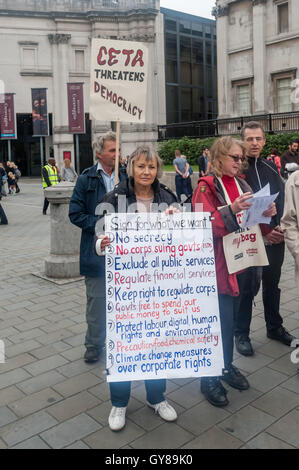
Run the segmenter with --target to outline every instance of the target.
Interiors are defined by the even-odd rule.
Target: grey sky
[[[178,0],[160,0],[161,7],[163,7],[195,15],[200,16],[207,18],[214,19],[211,15],[211,11],[216,2],[213,0],[184,0],[186,1]]]

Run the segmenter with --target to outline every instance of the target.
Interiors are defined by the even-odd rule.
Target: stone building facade
[[[98,37],[148,42],[150,51],[150,59],[148,91],[148,103],[146,124],[122,124],[122,152],[127,155],[139,143],[155,143],[157,139],[157,125],[166,122],[163,17],[160,11],[160,0],[0,0],[0,36],[1,44],[0,67],[1,92],[15,93],[15,108],[18,120],[18,140],[11,142],[11,159],[18,162],[23,174],[40,176],[40,139],[32,137],[31,107],[31,88],[47,88],[51,135],[44,139],[45,158],[49,157],[50,149],[53,148],[56,161],[61,167],[64,151],[70,151],[73,161],[75,156],[74,136],[68,133],[67,83],[72,82],[84,82],[84,97],[87,126],[87,136],[80,136],[80,153],[81,169],[93,164],[90,146],[90,140],[111,128],[111,123],[104,120],[100,122],[89,121],[89,77],[91,40]],[[0,159],[7,160],[7,141],[0,141]]]
[[[219,118],[229,118],[237,116],[260,115],[267,113],[287,113],[299,110],[298,76],[299,60],[299,0],[217,0],[214,12],[217,20],[218,78],[218,96]]]

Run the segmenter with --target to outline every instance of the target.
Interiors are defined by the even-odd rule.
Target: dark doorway
[[[85,169],[90,167],[94,164],[92,147],[91,140],[91,122],[89,118],[89,114],[85,114],[85,126],[86,134],[79,134],[79,147],[80,169],[80,174]],[[75,135],[74,137],[74,148],[76,149]]]
[[[11,160],[17,164],[23,176],[40,176],[41,174],[40,137],[32,137],[33,131],[32,118],[32,114],[17,114],[17,140],[11,140]],[[8,161],[8,145],[7,141],[1,140],[0,143],[0,161]],[[49,117],[50,135],[52,134],[52,116],[50,113]],[[43,138],[43,143],[44,157],[45,159],[45,138]]]

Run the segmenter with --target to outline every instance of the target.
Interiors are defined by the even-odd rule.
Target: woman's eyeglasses
[[[228,154],[229,157],[233,159],[236,163],[240,163],[239,162],[243,163],[246,159],[244,156],[239,156]]]

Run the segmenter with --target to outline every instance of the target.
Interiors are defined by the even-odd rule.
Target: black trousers
[[[43,212],[46,212],[48,208],[49,204],[49,202],[46,198],[44,199]]]
[[[0,202],[0,224],[6,225],[8,222],[5,212]]]
[[[265,247],[268,255],[269,265],[263,268],[262,279],[262,294],[264,309],[264,314],[267,331],[278,329],[282,324],[283,320],[280,314],[280,293],[279,284],[281,275],[281,271],[284,260],[285,248],[285,244],[271,245]],[[252,280],[254,273],[254,269],[249,269],[238,276],[242,284],[242,288],[240,288],[240,306],[235,318],[235,335],[245,335],[249,337],[253,303],[254,296],[252,290]]]

